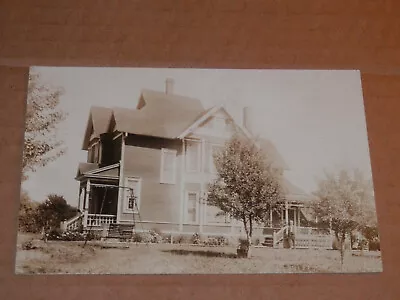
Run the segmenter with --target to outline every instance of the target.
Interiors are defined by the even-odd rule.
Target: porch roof
[[[83,178],[95,178],[114,179],[118,179],[119,177],[119,163],[99,168],[99,165],[94,163],[80,163],[78,167],[77,175],[76,176],[76,180],[79,180]]]

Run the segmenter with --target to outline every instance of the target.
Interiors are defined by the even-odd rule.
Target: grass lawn
[[[252,258],[235,258],[236,247],[205,247],[185,245],[157,244],[153,245],[131,244],[126,248],[103,248],[95,244],[89,244],[82,248],[83,242],[65,242],[53,241],[46,243],[38,241],[34,243],[38,248],[31,250],[22,250],[21,243],[32,237],[20,235],[18,239],[16,265],[16,274],[48,274],[52,273],[65,274],[176,274],[184,273],[188,274],[233,273],[301,273],[328,272],[378,272],[382,271],[380,252],[367,252],[362,255],[354,253],[347,254],[343,268],[341,268],[339,252],[332,250],[256,248],[252,249]]]

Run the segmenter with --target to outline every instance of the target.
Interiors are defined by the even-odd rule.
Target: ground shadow
[[[237,255],[233,253],[228,253],[213,251],[207,250],[209,251],[193,250],[173,249],[175,250],[162,250],[162,252],[165,252],[177,255],[190,255],[208,257],[213,257],[232,258],[237,258]]]

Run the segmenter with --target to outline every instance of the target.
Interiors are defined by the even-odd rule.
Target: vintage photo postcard
[[[381,252],[360,75],[358,71],[176,69],[133,68],[31,67],[27,91],[26,123],[22,165],[21,188],[15,270],[17,274],[197,274],[324,273],[361,273],[382,271]]]

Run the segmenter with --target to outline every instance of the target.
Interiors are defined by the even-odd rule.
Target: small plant
[[[185,243],[186,237],[184,235],[180,235],[176,237],[174,237],[173,242],[177,244],[181,244]]]
[[[143,241],[143,237],[140,233],[136,232],[134,232],[132,236],[132,242],[139,243],[141,243]]]
[[[194,233],[191,240],[192,244],[200,244],[201,242],[200,235],[198,233]]]
[[[216,236],[218,246],[224,246],[228,245],[228,241],[226,237],[224,236],[218,236],[217,238]]]
[[[157,230],[150,230],[148,234],[149,234],[149,237],[150,243],[159,243],[161,242],[163,238],[162,239],[162,235],[160,231],[156,229]]]
[[[32,250],[37,248],[33,245],[33,241],[31,239],[30,241],[26,241],[22,243],[21,248],[22,246],[22,250]]]

